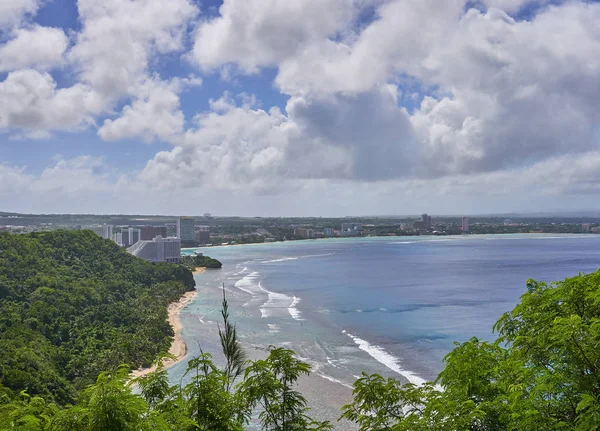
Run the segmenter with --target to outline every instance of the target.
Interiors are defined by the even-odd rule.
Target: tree
[[[0,406],[0,430],[43,431],[49,426],[51,419],[58,411],[58,407],[51,403],[47,403],[42,397],[32,397],[23,391],[13,400],[9,401],[8,398],[3,398],[3,402]]]
[[[222,263],[218,260],[208,256],[200,255],[194,256],[181,256],[181,265],[191,270],[193,270],[200,267],[205,268],[214,269],[218,269],[222,267]]]
[[[259,420],[264,430],[273,431],[329,430],[333,427],[327,422],[316,422],[307,415],[308,409],[305,398],[293,387],[299,378],[310,373],[311,366],[296,359],[293,351],[287,349],[271,347],[268,359],[253,361],[246,369],[243,380],[239,389],[250,408],[260,407]]]
[[[600,271],[590,274],[573,277],[550,285],[532,280],[527,281],[527,291],[513,311],[502,316],[493,328],[501,335],[495,343],[484,342],[475,338],[456,346],[444,359],[445,367],[436,381],[419,387],[374,375],[365,375],[354,383],[354,401],[343,408],[342,416],[359,424],[361,431],[394,430],[441,430],[506,431],[569,430],[584,431],[600,429],[600,304]]]
[[[382,431],[386,430],[403,431],[424,431],[431,430],[446,431],[492,429],[496,428],[482,428],[479,426],[486,413],[481,409],[481,405],[468,397],[463,393],[445,392],[433,382],[418,386],[411,383],[401,384],[398,380],[391,378],[386,379],[377,374],[369,375],[364,375],[354,383],[353,402],[342,407],[342,418],[358,423],[360,431]]]
[[[159,358],[156,371],[140,377],[134,380],[134,383],[138,385],[142,396],[144,398],[153,414],[163,423],[167,425],[171,430],[176,431],[198,429],[196,422],[188,415],[187,403],[181,387],[177,385],[173,386],[169,386],[168,376],[163,364],[163,358]]]
[[[189,415],[196,423],[199,430],[214,431],[243,431],[243,423],[246,423],[250,412],[241,398],[239,393],[232,393],[227,389],[229,378],[227,374],[215,367],[211,359],[211,354],[203,353],[199,356],[189,361],[186,374],[191,376],[190,382],[184,387],[183,392],[187,401],[187,410]]]
[[[82,394],[82,399],[78,405],[68,408],[54,420],[50,429],[56,431],[65,429],[76,430],[103,431],[137,431],[141,429],[151,429],[150,425],[157,430],[167,430],[167,427],[155,420],[154,415],[149,414],[149,409],[147,404],[141,396],[132,393],[126,383],[129,371],[129,366],[123,365],[111,373],[105,371],[99,375],[95,384],[85,389]]]
[[[225,373],[227,377],[226,390],[229,391],[238,377],[242,374],[246,361],[247,356],[237,338],[237,334],[236,327],[229,321],[229,312],[228,303],[226,298],[224,284],[223,285],[223,297],[221,314],[223,318],[223,328],[219,327],[219,335],[222,349],[226,359]]]
[[[579,430],[596,429],[600,413],[598,400],[600,396],[600,279],[600,270],[590,274],[573,277],[550,285],[532,280],[527,281],[527,291],[513,311],[502,316],[495,326],[500,335],[500,340],[510,346],[510,358],[522,365],[517,383],[512,394],[512,409],[515,423],[534,429],[535,425],[544,424],[545,429],[564,429],[567,425]]]

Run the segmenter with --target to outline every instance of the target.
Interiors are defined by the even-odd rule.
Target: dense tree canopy
[[[62,403],[72,401],[78,390],[95,381],[100,372],[125,364],[135,367],[151,364],[159,353],[168,350],[173,332],[167,321],[167,304],[177,299],[185,292],[194,288],[194,280],[190,271],[179,265],[150,263],[129,254],[111,241],[102,239],[90,231],[56,231],[23,235],[0,234],[0,383],[8,390],[16,394],[24,390],[31,396],[41,396],[47,400]]]
[[[181,260],[181,264],[191,270],[198,268],[218,269],[222,267],[222,263],[218,260],[208,256],[200,255],[194,256],[182,256]]]

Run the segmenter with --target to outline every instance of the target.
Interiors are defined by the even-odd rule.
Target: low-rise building
[[[195,233],[195,241],[201,244],[205,244],[209,242],[210,242],[210,227],[206,226],[201,226]]]
[[[418,230],[425,230],[425,222],[422,220],[418,220],[413,223],[413,229]]]
[[[343,236],[358,236],[363,229],[363,225],[360,223],[342,223],[341,228],[340,235]]]
[[[302,228],[295,228],[294,231],[294,236],[305,239],[314,238],[314,232],[312,229]]]
[[[353,230],[358,231],[362,231],[363,227],[364,226],[360,223],[342,223],[341,227],[342,231],[351,231]]]

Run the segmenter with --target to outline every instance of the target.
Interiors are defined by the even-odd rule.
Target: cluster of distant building
[[[590,227],[592,226],[588,223],[584,223],[586,224],[582,224],[582,232],[589,232],[596,233],[600,233],[600,227],[598,226]]]
[[[435,232],[434,228],[432,225],[432,217],[425,213],[421,215],[421,219],[414,222],[413,225],[413,229],[418,231],[425,232]],[[468,233],[470,228],[469,223],[469,218],[465,216],[462,216],[461,231],[464,233]]]
[[[363,223],[357,223],[349,222],[347,223],[342,223],[340,229],[329,228],[319,229],[300,227],[294,228],[294,237],[304,239],[339,237],[347,237],[362,236],[364,228]],[[424,212],[419,220],[417,220],[411,224],[401,223],[401,229],[409,231],[411,230],[426,233],[436,233],[437,226],[432,226],[432,217]],[[462,217],[462,223],[460,230],[464,233],[469,233],[470,226],[468,217]]]
[[[298,227],[294,229],[293,233],[295,238],[309,239],[339,237],[346,237],[359,236],[363,230],[363,224],[359,223],[341,223],[341,229],[337,230],[333,228],[327,227],[321,230],[309,228]]]
[[[112,225],[84,226],[83,229],[91,230],[103,238],[110,239],[122,247],[126,248],[129,253],[151,262],[167,262],[180,263],[182,246],[191,246],[207,242],[210,237],[210,229],[205,226],[196,231],[195,219],[191,217],[179,217],[176,221],[174,227],[165,225],[161,226],[119,227]]]
[[[333,228],[315,229],[312,228],[298,227],[293,230],[294,237],[304,239],[339,237],[348,237],[361,236],[363,229],[363,223],[357,223],[349,222],[347,223],[342,223],[341,228],[337,230]],[[430,232],[435,233],[434,227],[432,225],[432,217],[425,213],[421,215],[420,220],[415,221],[412,226],[403,224],[401,225],[402,229],[409,229],[412,227],[413,230],[421,232]],[[461,231],[464,233],[468,233],[470,228],[469,225],[469,217],[462,217],[462,222]]]

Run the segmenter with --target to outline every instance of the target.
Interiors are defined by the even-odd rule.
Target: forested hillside
[[[167,321],[167,304],[177,299],[186,291],[195,289],[191,271],[179,265],[150,263],[130,255],[111,241],[102,239],[90,231],[56,231],[23,235],[0,234],[0,387],[15,393],[26,390],[29,395],[38,395],[60,404],[74,401],[79,390],[94,382],[101,371],[114,369],[121,364],[128,364],[132,367],[151,364],[159,353],[167,351],[171,342],[172,330]]]

